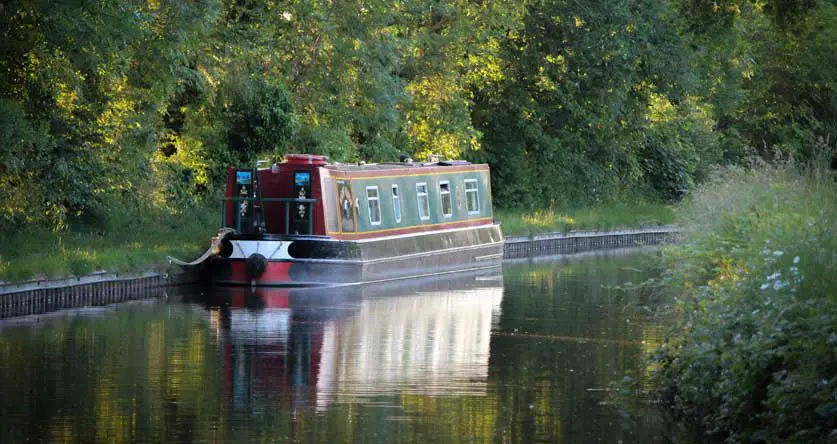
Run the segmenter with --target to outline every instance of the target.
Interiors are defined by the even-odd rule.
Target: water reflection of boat
[[[454,280],[433,280],[407,286],[368,286],[334,289],[216,288],[205,298],[222,352],[225,391],[235,408],[259,408],[282,402],[324,408],[333,402],[398,393],[417,393],[435,395],[454,393],[484,394],[487,375],[491,329],[498,321],[502,294],[502,277],[467,275]]]

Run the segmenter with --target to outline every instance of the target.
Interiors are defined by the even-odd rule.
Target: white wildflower
[[[778,278],[781,277],[781,273],[780,272],[776,272],[767,277],[767,280],[773,280]]]
[[[793,264],[798,264],[800,260],[800,257],[799,256],[795,256],[793,259]]]
[[[761,290],[765,290],[771,285],[767,283],[763,284],[762,284],[760,288]]]
[[[779,250],[773,252],[773,256],[777,257],[781,257],[784,253],[783,251]]]

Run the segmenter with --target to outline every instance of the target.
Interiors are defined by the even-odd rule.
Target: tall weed
[[[656,397],[674,418],[711,442],[820,443],[837,441],[837,349],[837,201],[837,186],[828,171],[786,163],[778,166],[758,165],[748,170],[730,167],[718,170],[693,195],[680,214],[680,223],[687,237],[686,243],[664,251],[669,270],[666,278],[682,295],[677,305],[679,320],[666,343],[651,359]]]

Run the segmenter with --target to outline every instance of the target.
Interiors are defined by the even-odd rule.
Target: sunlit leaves
[[[562,1],[546,1],[527,5],[523,27],[506,38],[501,53],[504,60],[504,80],[490,88],[476,91],[475,126],[484,136],[482,146],[487,152],[474,158],[493,162],[494,184],[504,184],[494,193],[501,205],[538,207],[553,204],[584,205],[615,195],[624,187],[634,188],[643,173],[638,158],[643,148],[643,134],[648,128],[645,112],[650,94],[666,95],[686,89],[691,81],[679,61],[687,58],[688,48],[666,20],[673,12],[666,3],[638,1],[578,3]],[[526,174],[519,173],[520,165],[526,165]]]
[[[125,2],[102,0],[94,2],[11,2],[3,5],[0,68],[0,96],[18,105],[28,126],[39,129],[40,136],[33,133],[29,140],[21,142],[37,154],[18,157],[31,177],[3,189],[24,190],[31,196],[25,211],[27,221],[39,223],[49,228],[63,228],[69,219],[93,222],[107,212],[110,200],[135,190],[135,185],[143,180],[142,165],[153,151],[159,112],[177,84],[171,74],[183,61],[184,45],[212,14],[213,5],[208,3],[199,8],[189,8],[179,2]],[[0,161],[11,162],[13,152],[3,150]]]

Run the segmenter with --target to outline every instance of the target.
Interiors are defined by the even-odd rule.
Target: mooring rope
[[[214,237],[211,245],[207,251],[200,257],[190,262],[186,262],[178,259],[171,256],[167,256],[167,260],[171,263],[182,266],[195,266],[200,264],[206,260],[214,254],[216,249],[221,243],[227,235],[234,233],[234,229],[225,227],[219,230],[218,234]]]

